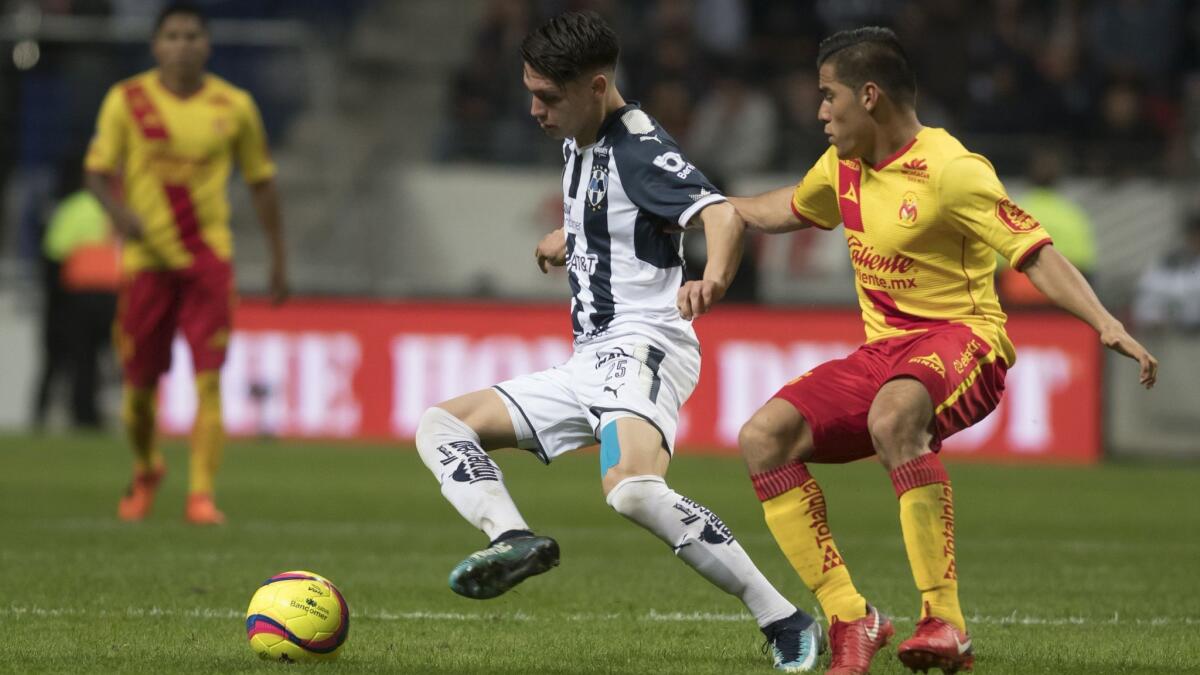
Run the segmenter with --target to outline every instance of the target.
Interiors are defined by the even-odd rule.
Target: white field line
[[[581,613],[537,615],[519,611],[511,613],[370,610],[353,614],[353,619],[373,621],[486,621],[549,622],[630,621],[696,623],[743,622],[753,620],[749,614],[705,612],[661,612],[654,610],[632,617],[623,613]],[[9,605],[0,607],[0,616],[18,620],[24,619],[72,617],[105,618],[179,617],[195,619],[239,620],[244,618],[244,612],[232,609],[202,608],[182,610],[156,607],[129,607],[119,610]],[[1174,617],[1122,618],[1118,612],[1106,617],[1084,616],[1049,617],[1024,615],[1015,611],[1007,615],[976,615],[967,617],[968,624],[996,625],[1079,626],[1130,625],[1144,626],[1200,625],[1200,617]],[[894,616],[892,622],[906,624],[914,622],[912,617]]]
[[[319,521],[290,521],[247,520],[225,525],[226,531],[244,531],[277,535],[288,534],[307,534],[318,530],[326,537],[355,539],[366,536],[424,534],[427,530],[422,524],[410,521],[370,522],[343,520]],[[1145,552],[1149,548],[1143,541],[1125,541],[1101,538],[1061,538],[1048,535],[1044,540],[1009,537],[989,537],[970,541],[970,548],[981,550],[1008,550],[1033,543],[1037,548],[1072,552],[1121,551]],[[25,521],[31,528],[73,531],[163,531],[180,529],[181,522],[153,521],[132,526],[110,517],[75,517],[71,518],[49,518]],[[590,538],[601,536],[610,539],[645,541],[643,530],[635,527],[564,526],[554,528],[553,535],[562,536],[569,535]],[[903,543],[898,528],[894,537],[885,540],[859,535],[849,530],[836,534],[839,544],[844,546],[882,548],[903,548]],[[1149,550],[1171,552],[1196,550],[1196,544],[1189,540],[1155,542]],[[774,546],[774,538],[765,530],[734,534],[742,541]],[[33,557],[24,551],[0,551],[4,557],[18,560]],[[59,550],[45,550],[40,555],[59,556]]]

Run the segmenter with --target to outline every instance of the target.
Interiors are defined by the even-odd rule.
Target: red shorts
[[[178,329],[189,344],[195,372],[218,370],[224,362],[236,297],[231,264],[225,261],[206,262],[181,270],[143,270],[124,280],[120,291],[115,329],[115,340],[127,383],[137,387],[152,387],[171,366],[172,342]]]
[[[845,463],[873,455],[875,451],[868,428],[868,412],[877,393],[887,381],[908,376],[919,381],[928,392],[934,408],[935,426],[931,449],[939,450],[943,439],[982,420],[998,405],[1004,390],[1006,364],[983,339],[962,324],[952,324],[920,333],[866,344],[845,358],[824,363],[786,385],[774,396],[794,404],[813,432],[815,451],[810,461],[814,463]]]

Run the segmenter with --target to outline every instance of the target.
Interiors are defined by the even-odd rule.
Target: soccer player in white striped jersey
[[[760,572],[726,526],[712,511],[671,489],[664,479],[674,449],[679,410],[697,384],[700,366],[699,345],[690,322],[722,298],[740,260],[745,223],[704,175],[687,160],[671,136],[636,105],[625,101],[613,83],[619,50],[616,35],[595,13],[587,12],[556,16],[527,36],[522,45],[523,83],[532,95],[531,114],[550,137],[563,139],[564,225],[541,241],[536,250],[538,266],[565,265],[569,273],[574,354],[565,364],[449,400],[425,411],[416,434],[419,454],[441,484],[441,492],[466,520],[486,534],[491,544],[462,561],[450,574],[450,587],[461,595],[480,599],[498,596],[529,577],[558,565],[559,545],[552,538],[534,534],[508,494],[501,471],[486,451],[507,447],[525,448],[547,463],[560,454],[599,442],[602,488],[610,507],[662,539],[678,557],[717,587],[741,599],[773,647],[776,668],[789,671],[812,670],[823,642],[820,625],[782,596]],[[701,279],[685,282],[680,231],[688,226],[703,227],[709,256]]]

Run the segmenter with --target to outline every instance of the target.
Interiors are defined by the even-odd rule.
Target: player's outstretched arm
[[[535,248],[535,257],[538,267],[544,275],[548,272],[548,266],[560,267],[565,265],[567,254],[565,228],[558,228],[543,237]]]
[[[728,197],[729,201],[743,218],[750,229],[771,234],[789,232],[806,228],[811,225],[796,217],[791,207],[795,187],[785,187],[752,197]]]
[[[1100,339],[1106,347],[1137,361],[1140,366],[1140,383],[1147,388],[1153,387],[1157,377],[1158,361],[1126,331],[1123,325],[1107,311],[1081,273],[1050,244],[1033,253],[1030,259],[1021,269],[1038,289],[1057,305],[1088,323],[1100,334]]]
[[[688,282],[681,286],[677,295],[677,306],[683,318],[689,320],[708,312],[724,295],[735,275],[741,260],[746,222],[728,202],[719,202],[703,209],[699,215],[705,232],[707,255],[707,261],[702,279]]]
[[[279,198],[274,179],[269,178],[249,185],[252,199],[259,220],[267,237],[272,259],[269,282],[270,292],[273,304],[280,304],[286,300],[289,294],[287,275],[286,253],[283,237],[283,226]]]

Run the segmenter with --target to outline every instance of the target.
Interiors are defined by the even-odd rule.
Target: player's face
[[[833,63],[824,63],[819,70],[818,84],[822,95],[822,100],[817,117],[825,124],[824,129],[830,144],[835,145],[839,159],[848,159],[861,157],[864,153],[871,120],[870,113],[863,105],[858,92],[835,78],[835,67]]]
[[[194,75],[203,71],[210,52],[210,45],[208,33],[198,18],[185,14],[175,14],[166,18],[154,37],[152,49],[155,58],[161,68],[177,71],[181,73]]]
[[[523,72],[523,83],[532,96],[530,112],[546,134],[557,140],[576,137],[592,115],[596,102],[594,97],[584,78],[560,86],[525,64]]]

